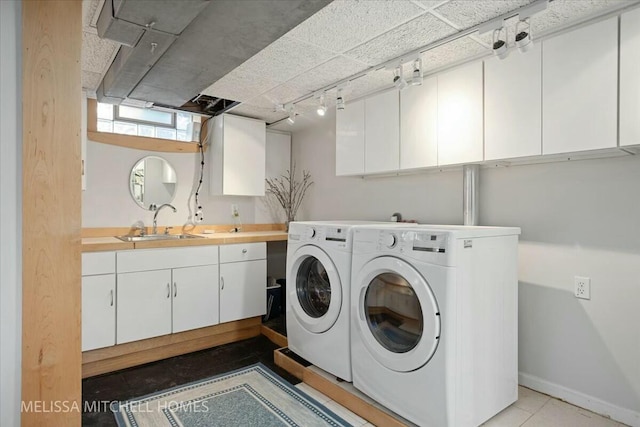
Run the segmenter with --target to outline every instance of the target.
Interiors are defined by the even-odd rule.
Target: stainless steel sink
[[[123,241],[128,242],[142,242],[146,241],[169,240],[194,239],[204,238],[200,236],[188,234],[152,234],[141,236],[137,235],[135,236],[131,235],[115,236],[117,238]]]

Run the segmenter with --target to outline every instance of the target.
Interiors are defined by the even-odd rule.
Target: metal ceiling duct
[[[328,4],[330,0],[106,0],[97,23],[99,35],[124,44],[119,51],[97,90],[98,101],[118,104],[129,98],[178,108],[193,99],[203,90]]]

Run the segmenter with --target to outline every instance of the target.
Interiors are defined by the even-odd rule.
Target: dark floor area
[[[273,351],[279,347],[262,335],[254,338],[156,362],[82,380],[82,397],[90,408],[92,402],[105,401],[123,401],[230,371],[260,362],[294,385],[301,382],[273,363]],[[113,414],[103,405],[95,405],[93,407],[100,406],[103,412],[84,412],[82,418],[82,426],[117,426]]]
[[[279,316],[268,320],[263,323],[264,325],[277,332],[287,337],[286,326],[286,319],[285,315],[279,315]]]

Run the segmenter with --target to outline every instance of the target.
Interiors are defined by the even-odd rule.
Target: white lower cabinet
[[[119,344],[169,334],[172,330],[172,309],[171,296],[172,292],[171,279],[171,269],[117,274],[117,343]]]
[[[82,351],[86,351],[115,345],[116,341],[116,278],[115,274],[103,274],[105,275],[86,276],[82,277]]]
[[[252,317],[264,315],[266,311],[266,243],[250,243],[246,244],[237,244],[220,246],[220,323]]]
[[[82,351],[86,351],[215,325],[219,323],[259,316],[266,313],[266,242],[219,246],[200,246],[180,248],[146,249],[82,254]]]
[[[172,293],[173,308],[172,315],[172,332],[175,333],[218,324],[219,320],[218,265],[213,265],[172,269],[173,286]]]

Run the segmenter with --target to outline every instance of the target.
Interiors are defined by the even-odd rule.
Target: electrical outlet
[[[575,297],[590,300],[590,278],[584,277],[574,276],[574,291]]]
[[[235,204],[231,204],[231,216],[235,218],[235,217],[239,217],[239,213],[238,206]]]

